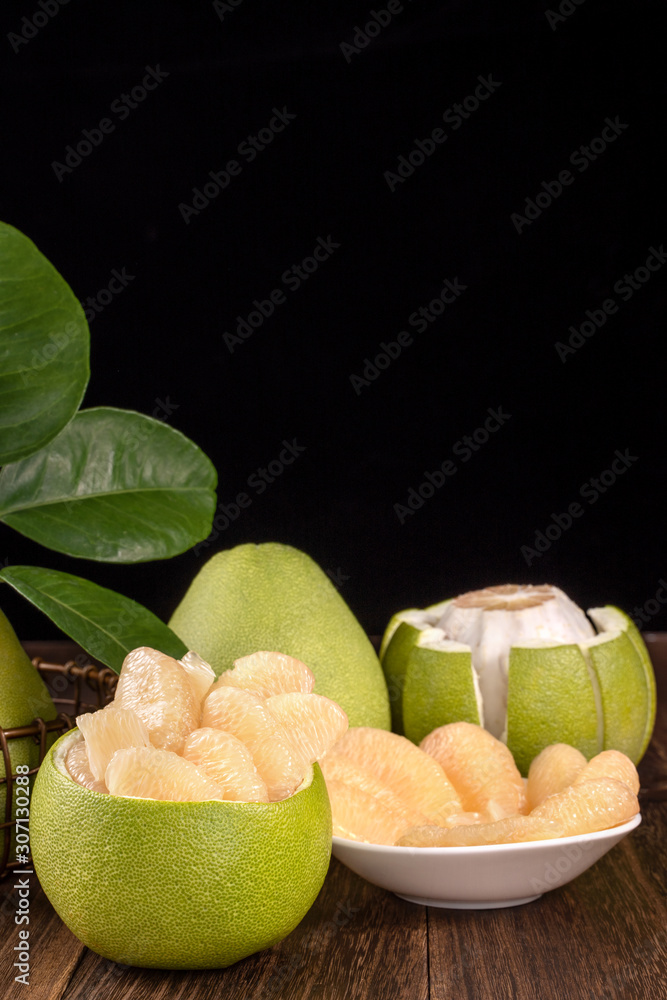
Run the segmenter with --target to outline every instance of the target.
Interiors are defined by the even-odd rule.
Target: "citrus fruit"
[[[147,728],[151,742],[155,747],[180,753],[187,735],[200,724],[201,703],[185,667],[173,658],[149,647],[139,647],[130,652],[124,659],[117,685],[113,704],[117,707],[131,709],[136,712]]]
[[[437,728],[424,739],[420,745],[422,750],[438,762],[451,782],[461,802],[464,811],[480,812],[495,820],[525,811],[526,807],[524,785],[509,748],[481,727],[467,722],[456,722]]]
[[[200,703],[201,703],[216,679],[215,674],[210,665],[192,650],[186,653],[182,658],[177,661],[185,670],[189,678],[196,697]]]
[[[456,720],[482,725],[508,745],[522,774],[526,774],[531,761],[547,746],[560,742],[575,746],[588,758],[605,749],[619,749],[637,763],[648,745],[655,718],[655,682],[650,660],[640,634],[626,613],[610,606],[589,610],[589,618],[558,587],[508,584],[467,593],[421,611],[405,611],[393,616],[383,639],[382,662],[389,685],[400,689],[400,697],[394,703],[394,726],[417,744],[433,729]]]
[[[393,845],[396,841],[411,825],[403,812],[395,809],[368,791],[361,788],[348,785],[336,779],[331,779],[326,782],[332,811],[333,835],[352,840],[376,844]]]
[[[339,704],[346,713],[352,726],[365,725],[387,729],[390,723],[389,703],[386,686],[376,653],[360,625],[326,574],[304,553],[287,545],[268,543],[260,545],[246,544],[215,554],[200,570],[170,620],[170,626],[189,648],[194,649],[209,662],[218,675],[231,668],[234,661],[257,650],[278,650],[307,664],[315,677],[315,691]]]
[[[414,847],[456,847],[483,846],[505,843],[515,843],[557,838],[563,836],[565,827],[557,821],[549,819],[539,820],[528,816],[516,814],[493,822],[461,825],[451,828],[432,826],[418,828],[406,831],[397,842],[397,846]]]
[[[200,728],[192,732],[186,739],[182,756],[193,763],[220,787],[224,800],[269,802],[267,787],[257,771],[250,751],[242,742],[230,733],[210,728]]]
[[[377,779],[392,790],[406,806],[421,813],[432,823],[448,816],[463,811],[455,790],[441,766],[431,757],[402,736],[370,727],[355,727],[348,730],[329,752],[330,757],[344,756],[371,773]]]
[[[113,756],[105,772],[105,783],[111,796],[129,796],[171,801],[200,801],[224,798],[222,789],[193,763],[172,751],[158,749],[151,746],[120,749]]]
[[[73,781],[63,764],[67,752],[81,737],[74,731],[64,736],[49,752],[36,779],[31,806],[31,841],[35,868],[44,891],[63,921],[88,947],[117,963],[167,969],[198,969],[224,967],[259,950],[274,945],[292,931],[312,905],[327,872],[331,845],[331,816],[325,785],[318,764],[308,768],[306,778],[294,795],[276,804],[219,801],[179,802],[99,794]]]
[[[71,777],[80,784],[92,790],[102,793],[108,793],[108,789],[103,779],[99,780],[95,778],[90,768],[85,740],[81,740],[73,745],[65,757],[65,766]]]
[[[530,764],[526,792],[529,810],[533,809],[550,795],[562,790],[571,784],[586,765],[586,759],[578,749],[567,744],[557,743],[544,748]]]
[[[213,687],[232,686],[243,688],[263,699],[283,693],[294,692],[310,693],[314,690],[315,678],[310,669],[300,661],[284,654],[275,652],[259,651],[236,660],[232,669],[223,672]]]
[[[632,761],[625,755],[619,751],[613,750],[608,750],[602,752],[591,759],[587,764],[576,776],[572,783],[576,784],[601,778],[613,778],[626,784],[635,795],[639,793],[640,783],[638,773]]]
[[[248,747],[258,772],[266,784],[270,800],[275,801],[291,794],[300,783],[306,770],[305,756],[291,739],[287,731],[266,707],[266,703],[250,692],[235,687],[225,686],[211,691],[204,702],[202,717],[202,727],[220,729],[237,737]]]
[[[640,810],[636,794],[624,783],[613,778],[602,777],[587,781],[577,782],[550,796],[531,812],[527,819],[541,822],[553,820],[563,826],[565,836],[590,833],[609,828],[629,821]]]
[[[358,789],[373,796],[399,816],[403,817],[407,826],[425,825],[429,822],[423,813],[407,804],[386,784],[376,777],[368,768],[360,766],[350,759],[339,754],[326,756],[320,764],[328,789],[331,781],[336,781],[338,786],[344,785],[349,789]],[[332,800],[332,816],[335,828],[338,817]],[[340,797],[346,795],[345,789],[339,788]]]
[[[20,643],[10,623],[0,610],[0,728],[11,729],[30,725],[37,716],[48,722],[56,718],[57,711],[45,685]],[[33,736],[7,740],[12,773],[17,774],[17,767],[36,768],[39,762],[39,747]],[[0,822],[5,823],[7,784],[3,782],[0,786]],[[0,833],[0,863],[3,857],[6,845],[4,829]],[[6,777],[4,757],[0,751],[0,779]],[[11,813],[12,830],[14,830],[15,801]],[[8,851],[13,855],[14,845],[12,835]],[[13,795],[15,800],[17,786],[13,785]]]
[[[323,696],[310,693],[290,692],[271,696],[265,702],[265,706],[287,731],[292,742],[296,744],[308,764],[324,757],[337,740],[341,738],[348,728],[348,721],[345,712],[334,702]]]
[[[86,753],[91,773],[97,781],[104,781],[107,766],[116,751],[122,748],[146,746],[150,745],[148,730],[134,710],[117,707],[114,701],[100,710],[77,717],[77,725],[85,740]]]

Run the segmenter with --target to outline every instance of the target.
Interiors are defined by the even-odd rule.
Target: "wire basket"
[[[75,726],[76,716],[101,708],[113,699],[118,678],[117,674],[108,668],[97,666],[89,662],[82,662],[81,656],[76,660],[68,660],[64,665],[47,662],[38,656],[31,661],[46,684],[59,713],[55,719],[48,722],[37,718],[30,725],[11,729],[0,728],[0,750],[4,764],[4,777],[0,777],[0,793],[5,787],[4,821],[0,823],[1,840],[0,879],[19,866],[18,862],[9,860],[12,828],[14,824],[12,817],[17,775],[12,770],[10,751],[12,741],[29,737],[39,746],[39,764],[27,773],[32,777],[37,771],[55,734],[56,739]]]

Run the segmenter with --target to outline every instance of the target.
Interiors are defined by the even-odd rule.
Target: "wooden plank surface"
[[[13,965],[19,929],[13,922],[17,898],[12,877],[0,884],[0,1000],[28,997],[32,1000],[150,1000],[165,998],[268,1000],[399,1000],[537,1000],[658,1000],[667,995],[667,796],[667,635],[647,637],[659,683],[659,713],[652,745],[640,766],[643,822],[640,827],[574,882],[551,891],[533,903],[501,910],[456,911],[413,905],[367,883],[334,860],[316,903],[297,929],[282,944],[223,970],[197,973],[142,970],[117,965],[90,952],[64,927],[39,888],[36,876],[30,876],[31,950],[30,987],[15,983]]]

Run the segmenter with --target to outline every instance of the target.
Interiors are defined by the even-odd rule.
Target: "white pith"
[[[624,616],[610,608],[594,608],[588,613],[598,629],[598,634],[584,612],[558,587],[549,587],[531,588],[518,586],[514,595],[503,594],[503,601],[522,604],[533,599],[531,592],[541,602],[515,611],[479,606],[460,606],[455,599],[436,606],[442,613],[433,627],[433,609],[426,609],[419,621],[411,611],[411,622],[422,630],[418,645],[444,652],[470,651],[473,681],[482,723],[495,737],[507,741],[507,697],[510,648],[519,647],[538,649],[563,644],[573,644],[578,646],[586,663],[596,703],[598,722],[598,741],[601,748],[603,719],[599,687],[589,651],[591,646],[614,641],[625,628]],[[473,603],[478,600],[483,604],[486,598],[473,597]],[[497,603],[492,594],[488,603]]]

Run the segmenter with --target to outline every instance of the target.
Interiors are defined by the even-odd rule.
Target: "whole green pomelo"
[[[276,543],[260,544],[244,544],[214,555],[198,573],[169,622],[170,627],[186,644],[209,662],[218,675],[232,666],[235,659],[260,650],[281,652],[299,659],[311,669],[316,678],[315,691],[337,702],[347,713],[350,726],[367,726],[390,729],[390,714],[387,688],[378,658],[366,634],[328,577],[308,555],[290,546]]]
[[[32,796],[30,831],[34,865],[42,887],[60,918],[83,943],[102,956],[121,964],[161,969],[203,969],[224,967],[280,941],[298,925],[316,899],[327,873],[331,850],[332,815],[320,766],[313,765],[299,789],[287,799],[270,803],[225,801],[168,801],[97,793],[76,783],[65,769],[65,754],[81,738],[77,729],[63,736],[48,753],[39,771]]]
[[[10,623],[0,610],[0,726],[4,729],[18,728],[30,725],[37,716],[48,722],[57,717],[57,711],[45,685],[19,641]],[[39,747],[32,736],[8,740],[12,772],[16,773],[17,766],[27,766],[31,769],[36,768],[39,762]],[[6,801],[7,785],[3,782],[0,786],[0,814],[3,822]],[[4,758],[0,752],[0,778],[6,777]],[[0,842],[0,857],[5,847],[4,830]],[[12,822],[15,818],[15,807],[12,811]]]

